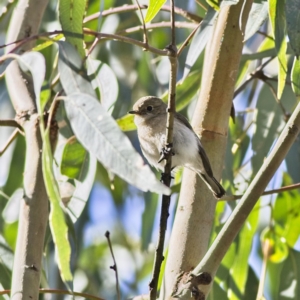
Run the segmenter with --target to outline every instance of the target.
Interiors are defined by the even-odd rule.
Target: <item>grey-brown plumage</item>
[[[147,96],[138,100],[133,107],[133,111],[128,112],[135,115],[134,121],[137,127],[138,136],[142,151],[149,163],[159,169],[164,170],[164,162],[158,163],[161,151],[165,144],[167,113],[167,105],[159,98],[152,96]],[[184,166],[196,172],[205,182],[212,191],[216,198],[221,198],[225,193],[224,189],[214,177],[209,160],[201,143],[198,137],[185,117],[176,112],[174,120],[173,149],[174,156],[172,156],[172,168],[179,166]]]

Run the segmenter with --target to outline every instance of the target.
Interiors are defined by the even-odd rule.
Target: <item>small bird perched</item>
[[[225,194],[225,190],[218,181],[214,178],[210,162],[200,141],[187,119],[179,113],[175,113],[174,122],[172,157],[172,168],[179,166],[184,166],[196,172],[204,181],[213,193],[216,198],[222,198]],[[128,112],[135,115],[134,121],[137,127],[137,131],[142,151],[149,163],[159,169],[164,170],[164,165],[160,159],[162,149],[164,149],[166,137],[167,105],[160,99],[154,96],[147,96],[140,99],[133,105],[133,110]]]

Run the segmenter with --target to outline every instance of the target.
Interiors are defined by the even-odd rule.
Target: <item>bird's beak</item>
[[[134,110],[132,110],[127,113],[131,114],[139,114],[139,112]]]

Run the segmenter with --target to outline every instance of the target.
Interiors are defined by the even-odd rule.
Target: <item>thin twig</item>
[[[176,110],[175,104],[176,88],[177,59],[177,53],[175,36],[174,5],[174,0],[171,0],[171,45],[167,46],[170,63],[169,99],[168,97],[168,110],[166,128],[166,142],[165,149],[169,150],[160,158],[166,160],[166,162],[162,176],[162,180],[165,185],[170,186],[171,182],[172,153],[173,139],[173,131],[174,117]],[[167,225],[167,221],[169,216],[170,196],[163,195],[162,200],[161,212],[160,221],[158,241],[155,254],[152,278],[149,284],[150,292],[150,300],[155,300],[157,297],[157,288],[161,265],[164,259],[163,252],[164,248],[165,236]]]
[[[41,288],[43,289],[39,289],[39,293],[42,294],[54,294],[65,295],[69,295],[81,297],[85,299],[101,300],[105,300],[105,299],[100,297],[94,296],[90,294],[81,292],[76,292],[65,290],[51,289],[47,289]],[[0,295],[6,295],[10,294],[11,290],[2,290],[1,292],[0,290]]]
[[[194,28],[194,29],[189,35],[180,47],[177,53],[178,58],[179,57],[184,49],[189,43],[192,38],[200,26],[201,24],[200,22],[197,27]]]
[[[0,121],[0,126],[16,127],[17,128],[21,130],[22,132],[23,130],[22,128],[16,120],[12,119],[3,119],[1,120]]]
[[[141,7],[138,0],[136,0],[136,1],[138,8],[139,11],[141,16],[143,29],[143,42],[146,44],[148,44],[148,40],[146,28],[145,22],[143,14],[141,10]]]
[[[300,188],[300,183],[295,183],[297,184],[294,184],[286,186],[276,189],[266,191],[261,194],[261,196],[269,195],[274,194],[276,194],[287,191]],[[228,201],[238,200],[240,199],[244,196],[242,195],[233,195],[232,198],[224,199],[220,199],[221,202],[223,200]]]
[[[124,12],[134,11],[138,9],[138,5],[125,5],[118,7],[109,9],[102,12],[102,16],[104,17],[113,14],[126,13]],[[189,12],[177,7],[175,7],[175,13],[182,16],[187,19],[195,23],[198,23],[202,21],[202,18],[195,14]],[[100,13],[98,12],[89,16],[84,19],[84,23],[90,22],[98,17]],[[165,5],[160,9],[163,11],[171,11],[171,10],[170,6]],[[141,5],[141,9],[146,9],[149,7],[146,5]]]
[[[99,37],[99,42],[103,41],[108,39],[121,41],[127,43],[135,45],[147,50],[158,55],[165,56],[169,55],[168,54],[168,51],[155,48],[143,42],[127,37],[114,34],[112,34],[100,33],[92,30],[86,29],[84,29],[84,33],[87,34],[95,36],[95,37]]]
[[[99,32],[87,29],[84,29],[84,34],[93,36],[97,37],[101,40],[99,41],[111,39],[112,40],[116,40],[124,42],[138,46],[156,54],[163,56],[167,56],[169,51],[157,49],[137,40],[123,36],[112,34],[99,33]],[[56,31],[42,33],[23,39],[17,40],[8,44],[0,45],[0,49],[12,45],[16,44],[16,47],[11,50],[10,53],[13,53],[23,45],[33,40],[35,40],[41,38],[45,38],[45,37],[49,39],[49,36],[61,34],[68,34],[64,31],[60,30],[54,30]]]
[[[117,299],[120,300],[121,300],[120,290],[119,288],[119,284],[118,273],[117,266],[113,251],[112,246],[110,239],[110,232],[108,231],[106,231],[105,236],[107,239],[111,254],[113,259],[114,265],[109,268],[113,269],[115,271],[116,283]]]
[[[260,75],[265,66],[266,66],[275,58],[273,57],[270,58],[262,64],[253,72],[249,75],[248,79],[245,80],[238,88],[234,93],[233,99],[242,91],[245,89],[246,85],[248,85],[249,82],[256,78],[260,78]]]
[[[161,22],[146,24],[145,25],[147,30],[155,29],[160,28],[170,28],[171,26],[171,22],[163,21]],[[198,25],[194,23],[177,21],[179,22],[175,22],[175,24],[176,28],[193,29],[198,28]],[[139,25],[133,27],[118,31],[117,34],[128,34],[136,32],[143,30],[143,25]]]
[[[0,151],[0,158],[3,154],[15,139],[20,131],[18,128],[16,128],[11,135],[8,140]]]

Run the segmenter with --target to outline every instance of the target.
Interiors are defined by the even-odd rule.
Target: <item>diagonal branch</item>
[[[248,216],[276,171],[292,146],[300,131],[300,104],[298,104],[272,150],[270,154],[264,162],[261,168],[251,183],[246,192],[230,216],[203,259],[197,267],[190,273],[194,276],[198,276],[203,272],[208,272],[213,277],[216,273],[219,266],[223,258],[237,234],[245,222]]]

